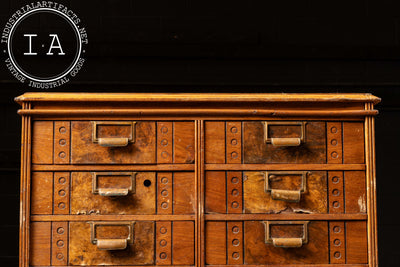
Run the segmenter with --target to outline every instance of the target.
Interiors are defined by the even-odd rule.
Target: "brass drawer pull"
[[[265,243],[268,244],[273,244],[274,247],[291,248],[296,248],[300,247],[304,244],[308,243],[308,225],[309,221],[263,221],[263,223],[265,227]],[[271,225],[303,225],[303,236],[301,237],[285,238],[275,238],[271,237]]]
[[[301,198],[301,194],[307,192],[307,175],[310,173],[306,171],[264,171],[265,181],[265,192],[271,194],[272,199],[276,200],[280,200],[290,202],[299,202]],[[301,184],[299,190],[289,190],[275,189],[271,188],[270,182],[270,178],[273,178],[277,176],[283,176],[285,175],[301,175]]]
[[[271,144],[274,146],[299,146],[300,144],[305,142],[306,138],[306,133],[305,128],[306,122],[269,122],[265,121],[264,123],[263,121],[264,127],[264,137],[265,141],[267,144]],[[271,125],[286,125],[284,126],[296,125],[301,126],[301,134],[299,138],[273,138],[269,137],[268,132],[268,126]]]
[[[110,122],[106,121],[102,122],[97,121],[93,121],[92,124],[92,141],[93,143],[97,143],[101,146],[108,147],[124,147],[128,145],[128,143],[135,143],[135,137],[136,133],[135,128],[136,122]],[[98,132],[97,134],[98,125],[106,125],[113,126],[111,125],[124,126],[130,126],[131,128],[131,133],[130,137],[126,137],[106,138],[98,138]]]
[[[127,248],[128,244],[132,244],[133,243],[134,235],[134,228],[135,222],[89,222],[91,231],[91,243],[95,245],[97,245],[98,249],[103,250],[122,250]],[[128,227],[129,233],[128,237],[127,238],[115,239],[98,239],[97,236],[97,227],[99,226],[124,226]]]
[[[131,193],[135,193],[136,189],[136,172],[110,172],[112,173],[104,172],[93,172],[92,175],[92,193],[94,194],[98,194],[102,196],[127,196],[131,191]],[[99,175],[106,176],[129,176],[131,181],[130,187],[126,188],[98,188],[98,176],[101,176]]]

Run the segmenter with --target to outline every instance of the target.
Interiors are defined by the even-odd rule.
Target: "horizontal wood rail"
[[[90,117],[95,116],[132,116],[136,117],[151,116],[176,116],[185,117],[206,115],[207,116],[259,116],[282,117],[301,117],[305,116],[310,117],[354,117],[371,116],[379,114],[377,110],[274,110],[252,109],[197,109],[193,108],[191,109],[183,108],[181,109],[78,109],[72,110],[65,109],[61,110],[53,109],[22,109],[18,110],[18,115],[43,116],[80,116],[86,116]]]
[[[172,221],[170,220],[179,221],[190,221],[195,220],[195,215],[31,215],[31,221]]]
[[[319,170],[323,171],[333,170],[345,171],[352,170],[365,170],[366,168],[364,164],[205,164],[205,170],[209,170],[209,171],[213,170],[217,171],[219,170],[236,171],[252,171],[281,170],[303,170],[308,171]]]
[[[257,220],[286,220],[290,221],[295,220],[329,220],[327,221],[334,220],[367,220],[367,214],[302,214],[290,213],[280,214],[206,214],[205,219],[209,221],[239,221],[244,220],[242,221]]]
[[[43,165],[33,164],[32,167],[32,171],[122,171],[120,170],[127,171],[194,171],[195,167],[194,164],[167,164],[135,165],[119,165],[121,164],[115,165],[55,165]]]

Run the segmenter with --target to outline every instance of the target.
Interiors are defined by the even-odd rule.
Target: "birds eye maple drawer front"
[[[322,266],[377,267],[374,149],[374,106],[380,99],[368,94],[164,94],[94,94],[28,93],[15,99],[21,104],[22,129],[20,267],[37,266],[206,266],[215,267],[225,265],[274,266]]]

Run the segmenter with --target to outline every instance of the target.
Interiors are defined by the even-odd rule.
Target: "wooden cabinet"
[[[377,266],[374,146],[374,106],[380,99],[368,94],[111,94],[26,93],[15,100],[21,104],[22,130],[20,266],[153,266],[157,265],[180,266],[262,265],[279,266]]]

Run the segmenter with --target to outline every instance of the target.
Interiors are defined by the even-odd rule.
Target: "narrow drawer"
[[[206,224],[206,265],[219,265],[232,264],[239,265],[243,264],[254,265],[309,264],[367,264],[367,233],[365,221],[231,221],[227,222],[209,221]]]
[[[30,240],[30,266],[78,266],[113,265],[119,266],[130,265],[147,265],[151,266],[160,265],[194,265],[195,238],[193,221],[76,221],[70,222],[66,221],[56,222],[32,222]]]
[[[32,164],[190,164],[194,163],[194,121],[189,121],[33,121]]]
[[[335,122],[313,121],[206,121],[205,126],[205,159],[207,164],[264,164],[268,163],[297,164],[320,164],[331,163],[335,164],[364,163],[364,127],[363,122]]]
[[[34,172],[32,176],[32,207],[30,212],[34,215],[67,214],[76,215],[88,215],[92,214],[101,215],[180,214],[194,214],[195,206],[195,198],[194,185],[195,177],[193,172],[142,172],[126,171],[124,172]]]
[[[205,179],[205,213],[262,213],[266,214],[299,213],[303,214],[346,213],[353,214],[360,213],[366,214],[366,184],[364,171],[303,171],[207,171]]]

